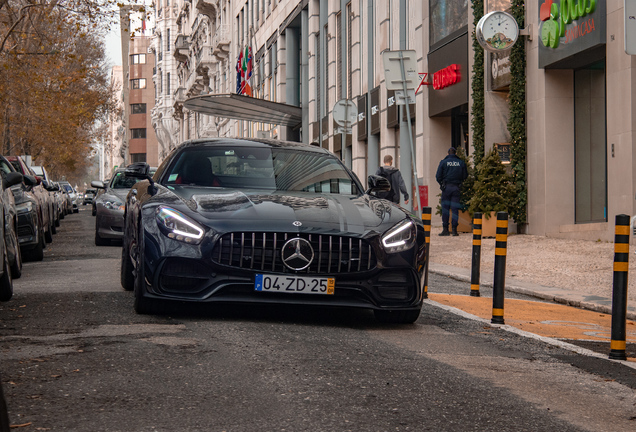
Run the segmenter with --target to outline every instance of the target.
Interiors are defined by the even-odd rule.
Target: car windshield
[[[176,161],[172,165],[164,185],[179,185],[236,188],[241,189],[274,189],[278,191],[290,191],[358,195],[359,191],[355,182],[335,157],[325,154],[295,149],[232,147],[217,146],[213,147],[187,149],[180,153]]]
[[[123,172],[117,172],[113,177],[110,183],[110,189],[130,189],[138,180],[133,177],[126,177]]]
[[[72,186],[68,184],[63,184],[61,185],[65,190],[65,191],[69,193],[73,192]]]
[[[32,166],[31,168],[35,174],[39,176],[43,176],[43,169],[41,167],[37,166]]]

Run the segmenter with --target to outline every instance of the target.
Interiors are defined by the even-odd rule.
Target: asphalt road
[[[571,352],[454,315],[430,302],[415,325],[380,325],[369,311],[332,310],[319,308],[250,307],[176,308],[167,316],[138,316],[132,309],[132,295],[119,286],[119,246],[97,247],[93,245],[94,219],[86,207],[79,214],[67,216],[40,263],[25,263],[24,276],[15,282],[15,298],[0,305],[0,372],[12,424],[24,431],[540,431],[545,430],[633,431],[636,427],[634,370],[595,358],[584,358]],[[430,291],[463,290],[466,286],[447,278],[431,277]]]

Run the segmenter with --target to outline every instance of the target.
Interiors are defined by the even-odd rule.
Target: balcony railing
[[[216,31],[212,39],[213,54],[220,59],[225,59],[229,55],[230,39],[230,25],[220,25],[216,27]]]
[[[187,60],[189,56],[189,48],[190,44],[186,35],[179,34],[175,42],[175,48],[174,55],[175,59],[182,62]]]

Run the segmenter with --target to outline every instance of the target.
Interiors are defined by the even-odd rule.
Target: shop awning
[[[287,126],[294,128],[301,125],[302,119],[302,111],[300,107],[265,100],[236,94],[210,94],[197,96],[187,99],[184,103],[184,107],[192,111],[219,117]]]

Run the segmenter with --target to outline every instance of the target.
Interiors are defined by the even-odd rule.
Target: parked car
[[[86,189],[83,200],[83,205],[92,204],[96,194],[97,194],[97,189]]]
[[[96,216],[97,209],[96,208],[96,202],[99,197],[105,192],[105,189],[96,188],[97,192],[93,200],[92,205],[92,216]],[[109,184],[111,179],[109,178],[102,181],[100,182],[105,185]]]
[[[67,200],[68,212],[79,213],[79,201],[78,194],[72,186],[68,181],[57,181],[60,185],[65,191],[67,195]]]
[[[34,173],[26,164],[20,156],[7,156],[6,158],[13,166],[16,170],[24,176],[28,176],[35,180],[35,185],[26,184],[29,193],[33,195],[37,201],[38,224],[42,227],[44,239],[46,243],[52,243],[52,232],[51,225],[53,224],[53,220],[48,203],[48,192],[44,187],[41,180],[36,177]]]
[[[20,248],[17,235],[17,212],[12,187],[21,183],[24,180],[22,174],[16,172],[13,167],[4,157],[0,156],[0,174],[2,182],[0,198],[3,224],[0,224],[0,230],[2,230],[0,249],[2,253],[2,276],[0,276],[0,301],[6,301],[10,300],[13,294],[13,279],[21,277],[22,267],[22,260]]]
[[[332,306],[371,309],[380,322],[412,323],[418,318],[422,305],[425,259],[425,234],[421,220],[399,206],[369,194],[390,189],[390,183],[382,177],[369,176],[367,193],[357,177],[333,154],[322,148],[278,141],[222,138],[190,141],[179,146],[166,158],[152,179],[147,165],[143,163],[128,167],[126,175],[141,179],[127,194],[121,268],[121,283],[126,290],[134,290],[134,308],[139,313],[156,313],[165,308],[167,301],[194,302],[243,302],[247,303]]]
[[[52,219],[51,230],[52,234],[56,234],[56,227],[60,226],[60,211],[57,198],[55,193],[59,190],[59,186],[55,185],[48,174],[47,170],[42,166],[29,166],[39,180],[40,179],[44,188],[48,193],[46,196],[50,214]]]
[[[108,184],[98,181],[92,181],[90,186],[105,191],[95,199],[96,214],[95,237],[95,245],[100,246],[109,244],[114,240],[121,240],[123,234],[124,212],[124,204],[126,196],[131,188],[137,181],[134,177],[126,177],[123,169],[119,169],[114,174]]]

